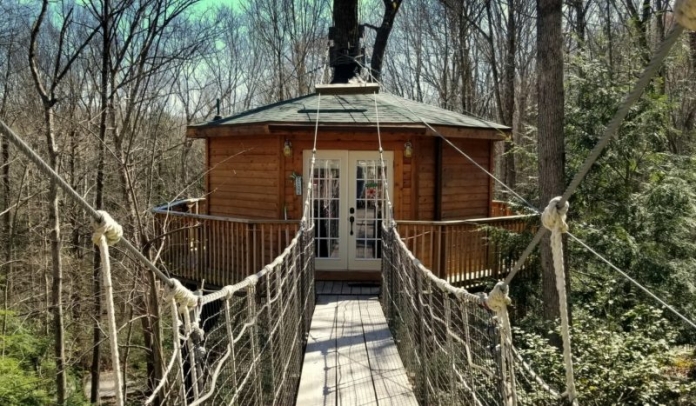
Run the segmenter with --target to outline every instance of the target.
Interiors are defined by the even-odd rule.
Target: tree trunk
[[[386,49],[389,36],[393,27],[394,21],[403,0],[384,0],[385,9],[381,26],[377,30],[371,61],[371,72],[372,80],[379,81],[381,78],[381,72],[383,64],[383,60]]]
[[[67,398],[67,384],[65,355],[64,332],[62,293],[63,289],[62,285],[63,279],[61,251],[61,241],[58,187],[55,182],[51,182],[49,188],[49,216],[48,226],[50,230],[50,246],[52,262],[52,289],[51,302],[53,318],[54,340],[54,351],[56,363],[56,383],[57,405],[64,405]],[[58,171],[58,154],[54,131],[54,114],[53,107],[48,104],[44,106],[45,132],[50,168]]]
[[[512,128],[515,106],[516,45],[516,7],[515,0],[508,0],[508,15],[506,31],[507,31],[507,45],[504,72],[502,118],[504,124]],[[503,160],[504,172],[503,177],[504,181],[510,188],[515,189],[516,185],[516,171],[514,155],[512,151],[514,147],[514,133],[504,141],[504,162]]]
[[[537,61],[538,75],[537,79],[538,101],[538,163],[541,206],[545,207],[549,200],[563,192],[564,184],[564,138],[563,133],[564,113],[563,65],[562,42],[562,0],[537,0]],[[546,320],[554,320],[559,317],[559,300],[555,282],[555,276],[548,232],[541,244],[543,315]]]
[[[3,307],[4,311],[1,335],[5,336],[7,331],[7,321],[9,305],[11,298],[11,286],[13,264],[12,261],[13,247],[12,214],[10,211],[11,190],[10,183],[10,170],[11,164],[9,156],[9,141],[7,137],[0,137],[0,166],[2,169],[0,176],[0,183],[2,183],[2,204],[0,207],[0,212],[6,212],[2,217],[2,234],[6,238],[2,242],[4,251],[5,271],[5,283],[3,295]],[[7,105],[10,82],[9,78],[11,70],[10,62],[12,54],[12,46],[8,46],[6,70],[5,69],[2,97],[0,104],[0,118],[4,118],[7,112]],[[5,355],[5,345],[3,344],[1,357]]]
[[[111,108],[109,95],[110,51],[111,40],[109,23],[110,19],[109,0],[104,0],[101,18],[102,43],[100,88],[100,108],[98,156],[95,191],[95,209],[103,210],[104,169],[105,163],[105,146],[108,118]],[[101,257],[99,249],[95,244],[93,248],[93,276],[94,312],[92,361],[90,370],[91,384],[90,403],[99,404],[100,370],[101,349],[100,344],[102,337],[100,325],[102,311],[101,304]]]
[[[333,14],[334,30],[333,41],[335,50],[331,64],[334,68],[333,78],[331,83],[346,83],[355,76],[359,72],[360,67],[357,61],[353,60],[355,48],[359,45],[359,36],[358,15],[357,0],[334,0]]]

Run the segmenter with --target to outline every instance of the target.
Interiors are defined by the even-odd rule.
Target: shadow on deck
[[[317,282],[316,289],[318,296],[307,343],[296,405],[417,405],[417,401],[377,297],[379,287],[361,286],[351,286],[347,283],[329,283]],[[355,292],[359,294],[334,294],[330,292]]]

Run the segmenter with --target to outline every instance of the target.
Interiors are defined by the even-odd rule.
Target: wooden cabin
[[[486,239],[479,230],[482,223],[497,224],[514,230],[522,227],[518,218],[491,218],[506,210],[493,202],[493,180],[460,153],[465,153],[484,169],[494,171],[494,144],[504,139],[509,127],[384,93],[374,84],[317,85],[316,93],[250,110],[243,113],[188,127],[187,136],[205,143],[206,174],[205,183],[205,200],[197,201],[193,209],[209,230],[179,242],[192,251],[191,239],[198,239],[196,252],[209,252],[202,272],[216,284],[230,283],[259,269],[282,251],[294,234],[301,215],[308,182],[312,182],[314,197],[312,208],[316,226],[316,279],[353,280],[372,280],[380,278],[380,222],[386,210],[385,197],[388,192],[399,231],[417,257],[434,271],[454,282],[502,272],[492,268]],[[211,262],[235,268],[231,281],[219,267],[211,274]],[[314,173],[309,173],[316,132],[316,149]],[[383,154],[379,154],[380,138]]]

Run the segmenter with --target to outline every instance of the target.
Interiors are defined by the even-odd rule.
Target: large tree
[[[538,140],[539,194],[542,206],[546,205],[550,199],[561,194],[564,188],[564,107],[562,29],[562,0],[537,0],[537,62],[538,72],[537,76],[538,114],[537,126]],[[559,317],[559,297],[556,289],[553,262],[548,233],[541,243],[541,255],[544,309],[543,314],[547,320],[553,320]]]
[[[80,32],[86,35],[79,35],[73,17],[74,7],[68,7],[64,14],[55,14],[61,17],[62,23],[57,29],[58,33],[56,48],[43,49],[44,55],[39,51],[39,38],[45,30],[49,33],[49,18],[49,0],[43,0],[40,11],[31,29],[28,59],[32,78],[43,108],[43,132],[45,136],[49,165],[54,171],[58,171],[60,153],[57,142],[56,117],[56,105],[59,101],[58,96],[58,88],[82,52],[97,32],[95,28],[81,27]],[[54,345],[56,368],[56,404],[61,405],[66,403],[68,396],[67,371],[67,363],[65,351],[65,334],[63,305],[63,269],[61,251],[62,246],[61,229],[61,218],[59,204],[59,192],[57,183],[51,182],[49,188],[48,228],[50,232],[52,282],[51,305],[53,320]],[[49,54],[53,59],[51,68],[44,69],[49,62],[41,60],[42,56],[49,60]]]
[[[333,43],[331,58],[331,65],[334,69],[332,83],[346,83],[360,72],[361,67],[359,60],[361,53],[360,45],[361,31],[358,19],[358,0],[334,0],[333,13],[334,28],[332,37]],[[383,0],[384,6],[384,13],[380,27],[365,24],[376,31],[376,36],[371,59],[370,72],[371,81],[380,81],[384,57],[386,52],[388,39],[393,27],[395,18],[400,8],[402,0]]]

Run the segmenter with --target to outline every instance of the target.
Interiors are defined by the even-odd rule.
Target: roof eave
[[[495,141],[502,141],[510,137],[512,132],[510,128],[506,127],[494,128],[467,127],[436,125],[430,125],[435,131],[428,129],[426,134],[433,136],[437,136],[442,135],[449,138],[474,139],[481,139]]]

